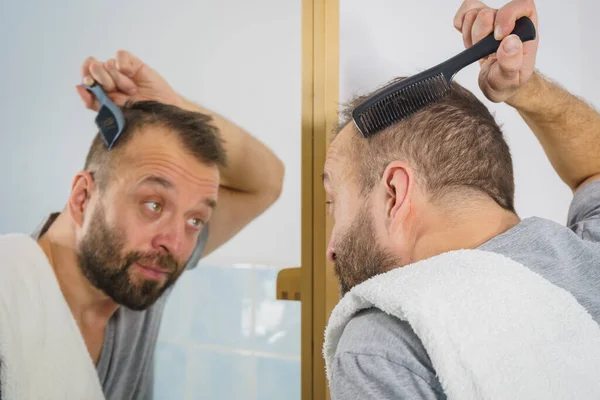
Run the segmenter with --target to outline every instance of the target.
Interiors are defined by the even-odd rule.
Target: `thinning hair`
[[[407,162],[415,171],[417,181],[433,201],[465,189],[472,189],[486,194],[503,208],[514,213],[514,181],[511,154],[500,128],[485,105],[472,93],[457,83],[452,83],[449,93],[444,98],[380,132],[365,139],[355,128],[351,148],[353,169],[356,173],[362,194],[366,196],[381,179],[386,167],[393,161],[400,160]],[[369,95],[353,98],[342,110],[341,126],[346,126],[351,120],[351,111]]]
[[[89,149],[83,169],[94,173],[94,178],[102,191],[108,185],[122,157],[123,150],[128,142],[143,128],[151,126],[167,128],[178,139],[183,148],[200,162],[207,165],[225,166],[227,161],[222,139],[217,128],[211,124],[212,118],[208,115],[189,111],[170,105],[153,101],[141,101],[125,105],[122,109],[125,119],[125,128],[111,149],[107,150],[100,133],[96,135]]]

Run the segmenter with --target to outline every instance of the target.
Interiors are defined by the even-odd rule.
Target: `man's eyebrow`
[[[203,202],[205,205],[212,209],[215,209],[217,204],[217,203],[214,199],[206,198],[208,199],[204,199]]]
[[[330,181],[330,178],[328,173],[327,172],[323,172],[322,175],[322,181],[324,185],[326,182]]]
[[[166,189],[171,189],[173,188],[173,184],[168,180],[162,177],[155,175],[151,175],[141,180],[138,185],[148,184],[157,185],[164,187]]]
[[[162,187],[168,190],[173,188],[174,186],[169,180],[160,176],[154,175],[150,175],[139,182],[138,186],[146,184],[157,185]],[[212,209],[216,208],[217,204],[216,200],[211,198],[206,198],[201,201],[201,203],[208,207]]]

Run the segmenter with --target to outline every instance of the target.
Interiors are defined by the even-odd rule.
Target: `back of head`
[[[95,136],[86,158],[84,169],[94,173],[94,177],[101,190],[107,186],[114,172],[118,167],[128,143],[146,127],[161,127],[169,131],[185,151],[194,157],[201,163],[211,166],[224,166],[226,162],[226,156],[221,137],[216,127],[212,125],[210,116],[203,114],[184,110],[174,106],[152,101],[143,101],[129,104],[122,108],[125,119],[125,128],[109,152],[99,133]]]
[[[352,168],[357,172],[358,182],[363,194],[368,194],[380,180],[387,165],[394,160],[405,160],[414,169],[418,184],[423,188],[431,201],[435,201],[447,195],[475,190],[486,194],[504,209],[514,212],[514,184],[512,162],[508,146],[499,127],[485,105],[469,91],[457,83],[453,83],[448,95],[440,101],[393,125],[383,131],[365,139],[355,131],[352,152],[356,165]],[[345,121],[349,120],[349,112],[367,96],[363,96],[352,101],[345,113]]]

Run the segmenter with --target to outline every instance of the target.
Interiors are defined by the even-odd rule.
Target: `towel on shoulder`
[[[63,296],[54,272],[45,255],[35,240],[25,234],[0,235],[0,398],[4,400],[21,400],[54,399],[79,400],[83,399],[100,400],[105,398],[103,394],[96,370],[79,329]]]
[[[408,322],[422,342],[432,362],[446,395],[451,399],[600,399],[600,327],[570,293],[554,285],[519,263],[499,254],[478,250],[460,250],[446,253],[376,276],[353,288],[338,304],[333,311],[325,332],[324,354],[329,382],[331,379],[331,366],[339,340],[346,325],[359,310],[374,307]]]

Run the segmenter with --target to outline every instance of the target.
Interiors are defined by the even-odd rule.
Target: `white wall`
[[[461,36],[453,27],[453,18],[462,1],[432,0],[423,1],[371,0],[367,3],[360,0],[340,0],[340,101],[347,101],[352,95],[370,91],[396,76],[411,75],[437,64],[456,54],[464,49]],[[595,0],[581,0],[569,3],[558,0],[537,0],[540,43],[537,66],[541,72],[555,80],[572,92],[583,97],[598,108],[600,104],[600,83],[597,72],[600,63],[599,36],[596,27],[600,6]],[[473,92],[491,108],[502,127],[513,154],[516,179],[516,208],[521,217],[536,215],[564,223],[572,195],[570,190],[556,175],[536,139],[514,110],[503,104],[491,104],[481,93],[477,85],[479,66],[475,64],[459,72],[455,79]],[[500,0],[491,0],[486,4],[498,8],[507,2]]]
[[[254,134],[285,160],[287,172],[283,193],[276,205],[206,261],[218,264],[239,262],[298,267],[300,260],[301,1],[255,0],[201,0],[193,2],[169,2],[157,0],[115,1],[59,1],[23,0],[0,3],[0,46],[3,52],[0,67],[0,113],[2,124],[0,131],[0,191],[0,233],[32,231],[47,213],[63,208],[73,177],[82,166],[86,152],[95,132],[94,114],[82,107],[74,86],[80,82],[80,64],[90,54],[105,61],[121,48],[131,51],[156,69],[177,89],[189,98],[230,118]]]

